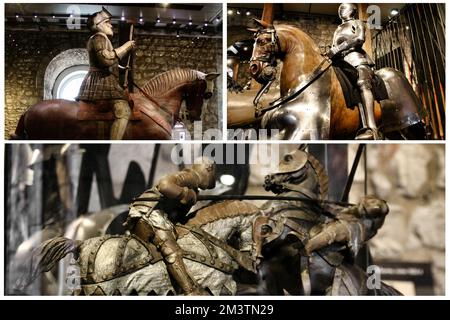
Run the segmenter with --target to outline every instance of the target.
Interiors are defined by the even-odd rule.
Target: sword
[[[127,64],[125,73],[124,88],[127,89],[128,87],[128,76],[130,68],[131,56],[132,56],[132,52],[131,50],[128,56]],[[132,41],[133,39],[134,26],[132,23],[130,27],[129,40]]]

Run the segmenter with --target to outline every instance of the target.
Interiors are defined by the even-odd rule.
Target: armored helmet
[[[195,172],[199,179],[199,187],[203,189],[210,189],[215,187],[216,177],[215,178],[216,165],[214,161],[207,157],[200,157],[195,159],[194,163],[190,169]]]
[[[282,158],[279,164],[278,172],[276,173],[291,173],[297,171],[301,169],[307,164],[308,160],[308,154],[304,151],[299,149],[292,152],[285,154]]]
[[[90,30],[94,31],[96,27],[97,26],[104,21],[109,20],[110,20],[112,16],[109,11],[102,7],[102,10],[93,14],[88,17],[87,21],[87,25]]]
[[[357,9],[356,5],[349,3],[344,3],[339,6],[338,13],[341,20],[345,22],[355,17],[357,10]]]

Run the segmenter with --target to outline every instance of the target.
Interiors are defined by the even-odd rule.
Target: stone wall
[[[14,131],[20,116],[27,108],[43,99],[44,81],[44,74],[47,66],[54,57],[66,50],[74,48],[85,48],[89,36],[88,32],[64,31],[56,32],[52,31],[6,30],[5,41],[5,135],[8,139]],[[206,73],[211,72],[222,73],[222,40],[218,38],[192,38],[161,35],[143,35],[135,34],[137,45],[135,64],[135,80],[138,85],[142,85],[156,75],[177,67],[185,67],[199,70]],[[213,96],[204,107],[202,119],[203,123],[203,129],[220,127],[222,115],[222,78],[220,75],[216,80],[216,88]]]
[[[397,144],[369,145],[367,153],[368,185],[368,194],[374,194],[386,200],[390,208],[390,212],[387,217],[384,225],[370,243],[370,247],[375,263],[380,260],[385,261],[424,263],[431,263],[435,294],[445,294],[445,284],[445,145]],[[350,197],[350,202],[357,202],[360,196],[364,194],[364,172],[358,169]],[[349,161],[353,161],[357,145],[349,145]]]

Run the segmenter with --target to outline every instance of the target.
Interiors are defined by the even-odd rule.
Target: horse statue
[[[368,275],[355,261],[354,257],[364,243],[375,234],[384,222],[384,218],[388,211],[388,207],[382,200],[372,197],[365,197],[361,203],[366,208],[376,208],[375,218],[356,224],[341,220],[343,205],[324,202],[328,191],[328,180],[323,167],[313,156],[305,152],[299,150],[286,155],[280,165],[280,172],[266,177],[265,187],[279,195],[314,200],[310,201],[301,200],[297,201],[271,200],[262,205],[260,214],[255,218],[253,229],[254,249],[252,253],[256,260],[258,280],[253,289],[253,293],[268,295],[402,295],[397,290],[380,281],[379,286],[368,286]],[[359,228],[366,223],[372,227],[359,232]],[[378,212],[379,203],[383,208]],[[346,239],[347,232],[351,233]]]
[[[250,63],[250,72],[252,77],[264,85],[262,89],[268,91],[267,85],[274,80],[277,60],[282,60],[280,79],[280,99],[272,102],[272,107],[267,108],[261,122],[263,128],[279,130],[278,139],[292,140],[335,139],[354,139],[358,131],[362,127],[360,111],[355,105],[355,100],[348,98],[351,94],[345,94],[341,84],[342,72],[325,66],[331,63],[321,55],[319,48],[308,34],[293,26],[282,24],[275,26],[255,19],[260,29],[249,29],[256,32],[253,53]],[[383,68],[375,72],[374,88],[381,88],[375,91],[375,98],[379,103],[375,103],[375,118],[380,131],[387,139],[424,139],[425,135],[422,122],[425,112],[412,88],[403,74],[392,68]],[[296,97],[293,92],[304,88]],[[288,95],[293,98],[284,100]]]
[[[59,260],[72,253],[80,276],[79,286],[72,291],[74,295],[164,295],[177,294],[177,288],[173,286],[161,256],[155,247],[132,235],[106,235],[82,241],[76,241],[63,237],[56,237],[43,243],[34,251],[26,265],[29,270],[16,283],[16,287],[20,292],[41,273],[53,269]],[[252,223],[259,210],[252,204],[239,201],[224,201],[201,209],[184,225],[177,225],[178,242],[184,253],[184,259],[189,273],[199,284],[213,295],[235,295],[237,287],[232,275],[237,268],[242,267],[249,269],[253,268],[249,255],[240,253],[239,249],[250,249],[252,241]],[[227,243],[230,238],[240,245],[237,249]]]
[[[206,74],[196,70],[176,68],[156,76],[150,80],[136,93],[131,93],[130,97],[132,109],[132,114],[123,139],[166,140],[172,139],[172,128],[180,117],[180,109],[183,101],[186,101],[186,108],[191,121],[200,120],[203,105],[204,101],[212,97],[214,88],[214,79],[219,75],[215,73]],[[43,101],[30,107],[21,117],[12,139],[67,140],[77,140],[88,139],[97,140],[108,139],[110,130],[114,117],[111,106],[106,102],[101,102],[97,104],[58,99]]]
[[[81,215],[65,227],[63,227],[61,222],[55,222],[47,225],[41,230],[35,232],[27,239],[20,244],[17,249],[8,266],[9,280],[7,286],[11,288],[14,286],[14,282],[20,274],[27,271],[24,269],[27,259],[32,253],[36,249],[44,242],[53,238],[62,236],[77,241],[105,235],[109,231],[114,231],[120,229],[115,220],[119,215],[128,211],[129,205],[117,205],[99,211]],[[60,261],[65,265],[56,266],[47,272],[44,273],[41,279],[39,291],[41,295],[57,295],[62,292],[61,282],[61,271],[65,270],[69,264],[68,261]],[[26,290],[25,294],[29,294],[30,290]]]

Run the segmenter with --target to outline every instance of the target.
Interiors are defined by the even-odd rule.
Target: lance
[[[129,53],[126,67],[124,83],[124,88],[127,89],[128,87],[128,78],[130,67],[132,52],[131,50],[130,53]],[[131,41],[133,40],[134,24],[131,24],[130,27],[129,37],[129,41]]]
[[[236,200],[269,200],[292,201],[297,201],[308,202],[317,204],[321,205],[332,204],[341,206],[345,207],[354,206],[356,205],[348,202],[340,201],[336,201],[321,199],[310,198],[298,196],[267,195],[198,195],[197,198],[198,201],[213,201]],[[169,200],[164,197],[143,197],[141,198],[134,198],[133,201],[140,201],[157,202],[163,200]]]
[[[341,202],[346,203],[348,200],[349,195],[356,171],[362,154],[365,148],[365,144],[360,144],[358,147],[352,166],[351,170],[347,179],[345,188],[343,193],[341,197]]]
[[[430,86],[432,90],[433,91],[429,94],[432,94],[434,99],[433,103],[435,106],[435,115],[437,118],[438,129],[440,139],[443,139],[444,135],[443,129],[440,112],[438,103],[436,93],[433,70],[432,70],[430,62],[430,57],[426,43],[425,43],[424,47],[425,55],[426,60],[428,69],[428,74],[430,78],[431,85]],[[423,26],[421,24],[419,29],[421,33],[422,39],[426,39]],[[419,9],[418,6],[414,6],[416,10],[417,16],[420,20],[422,17]],[[428,83],[428,78],[427,81]]]
[[[439,95],[441,99],[443,105],[443,109],[445,112],[445,93],[443,89],[442,83],[437,61],[436,50],[431,50],[434,61],[434,69],[437,74],[437,81],[440,87],[434,91],[435,99],[435,103],[438,107],[438,98],[436,95],[436,90],[438,95]],[[423,5],[425,19],[430,40],[431,43],[435,43],[437,46],[442,59],[442,53],[441,48],[442,48],[439,42],[439,36],[436,27],[436,23],[430,23],[428,19],[427,11],[425,9],[425,5]],[[441,109],[437,108],[439,123],[442,128],[442,123],[441,119],[440,110]],[[434,39],[431,24],[434,28],[436,39]],[[443,66],[446,63],[442,60]],[[430,8],[430,14],[432,14],[431,7]],[[433,84],[435,79],[433,77]],[[440,93],[439,91],[440,88]]]
[[[419,42],[417,42],[415,36],[419,37],[418,26],[416,25],[415,18],[413,10],[409,10],[405,12],[406,18],[410,27],[411,33],[411,37],[413,45],[415,57],[414,61],[421,64],[422,74],[425,80],[420,82],[418,70],[416,64],[416,74],[418,78],[418,82],[420,86],[424,92],[424,98],[426,101],[425,106],[431,119],[433,135],[433,139],[438,139],[438,126],[436,122],[435,115],[434,111],[432,107],[433,103],[430,94],[430,87],[426,79],[427,77],[425,69],[424,54],[422,51],[422,48]]]

